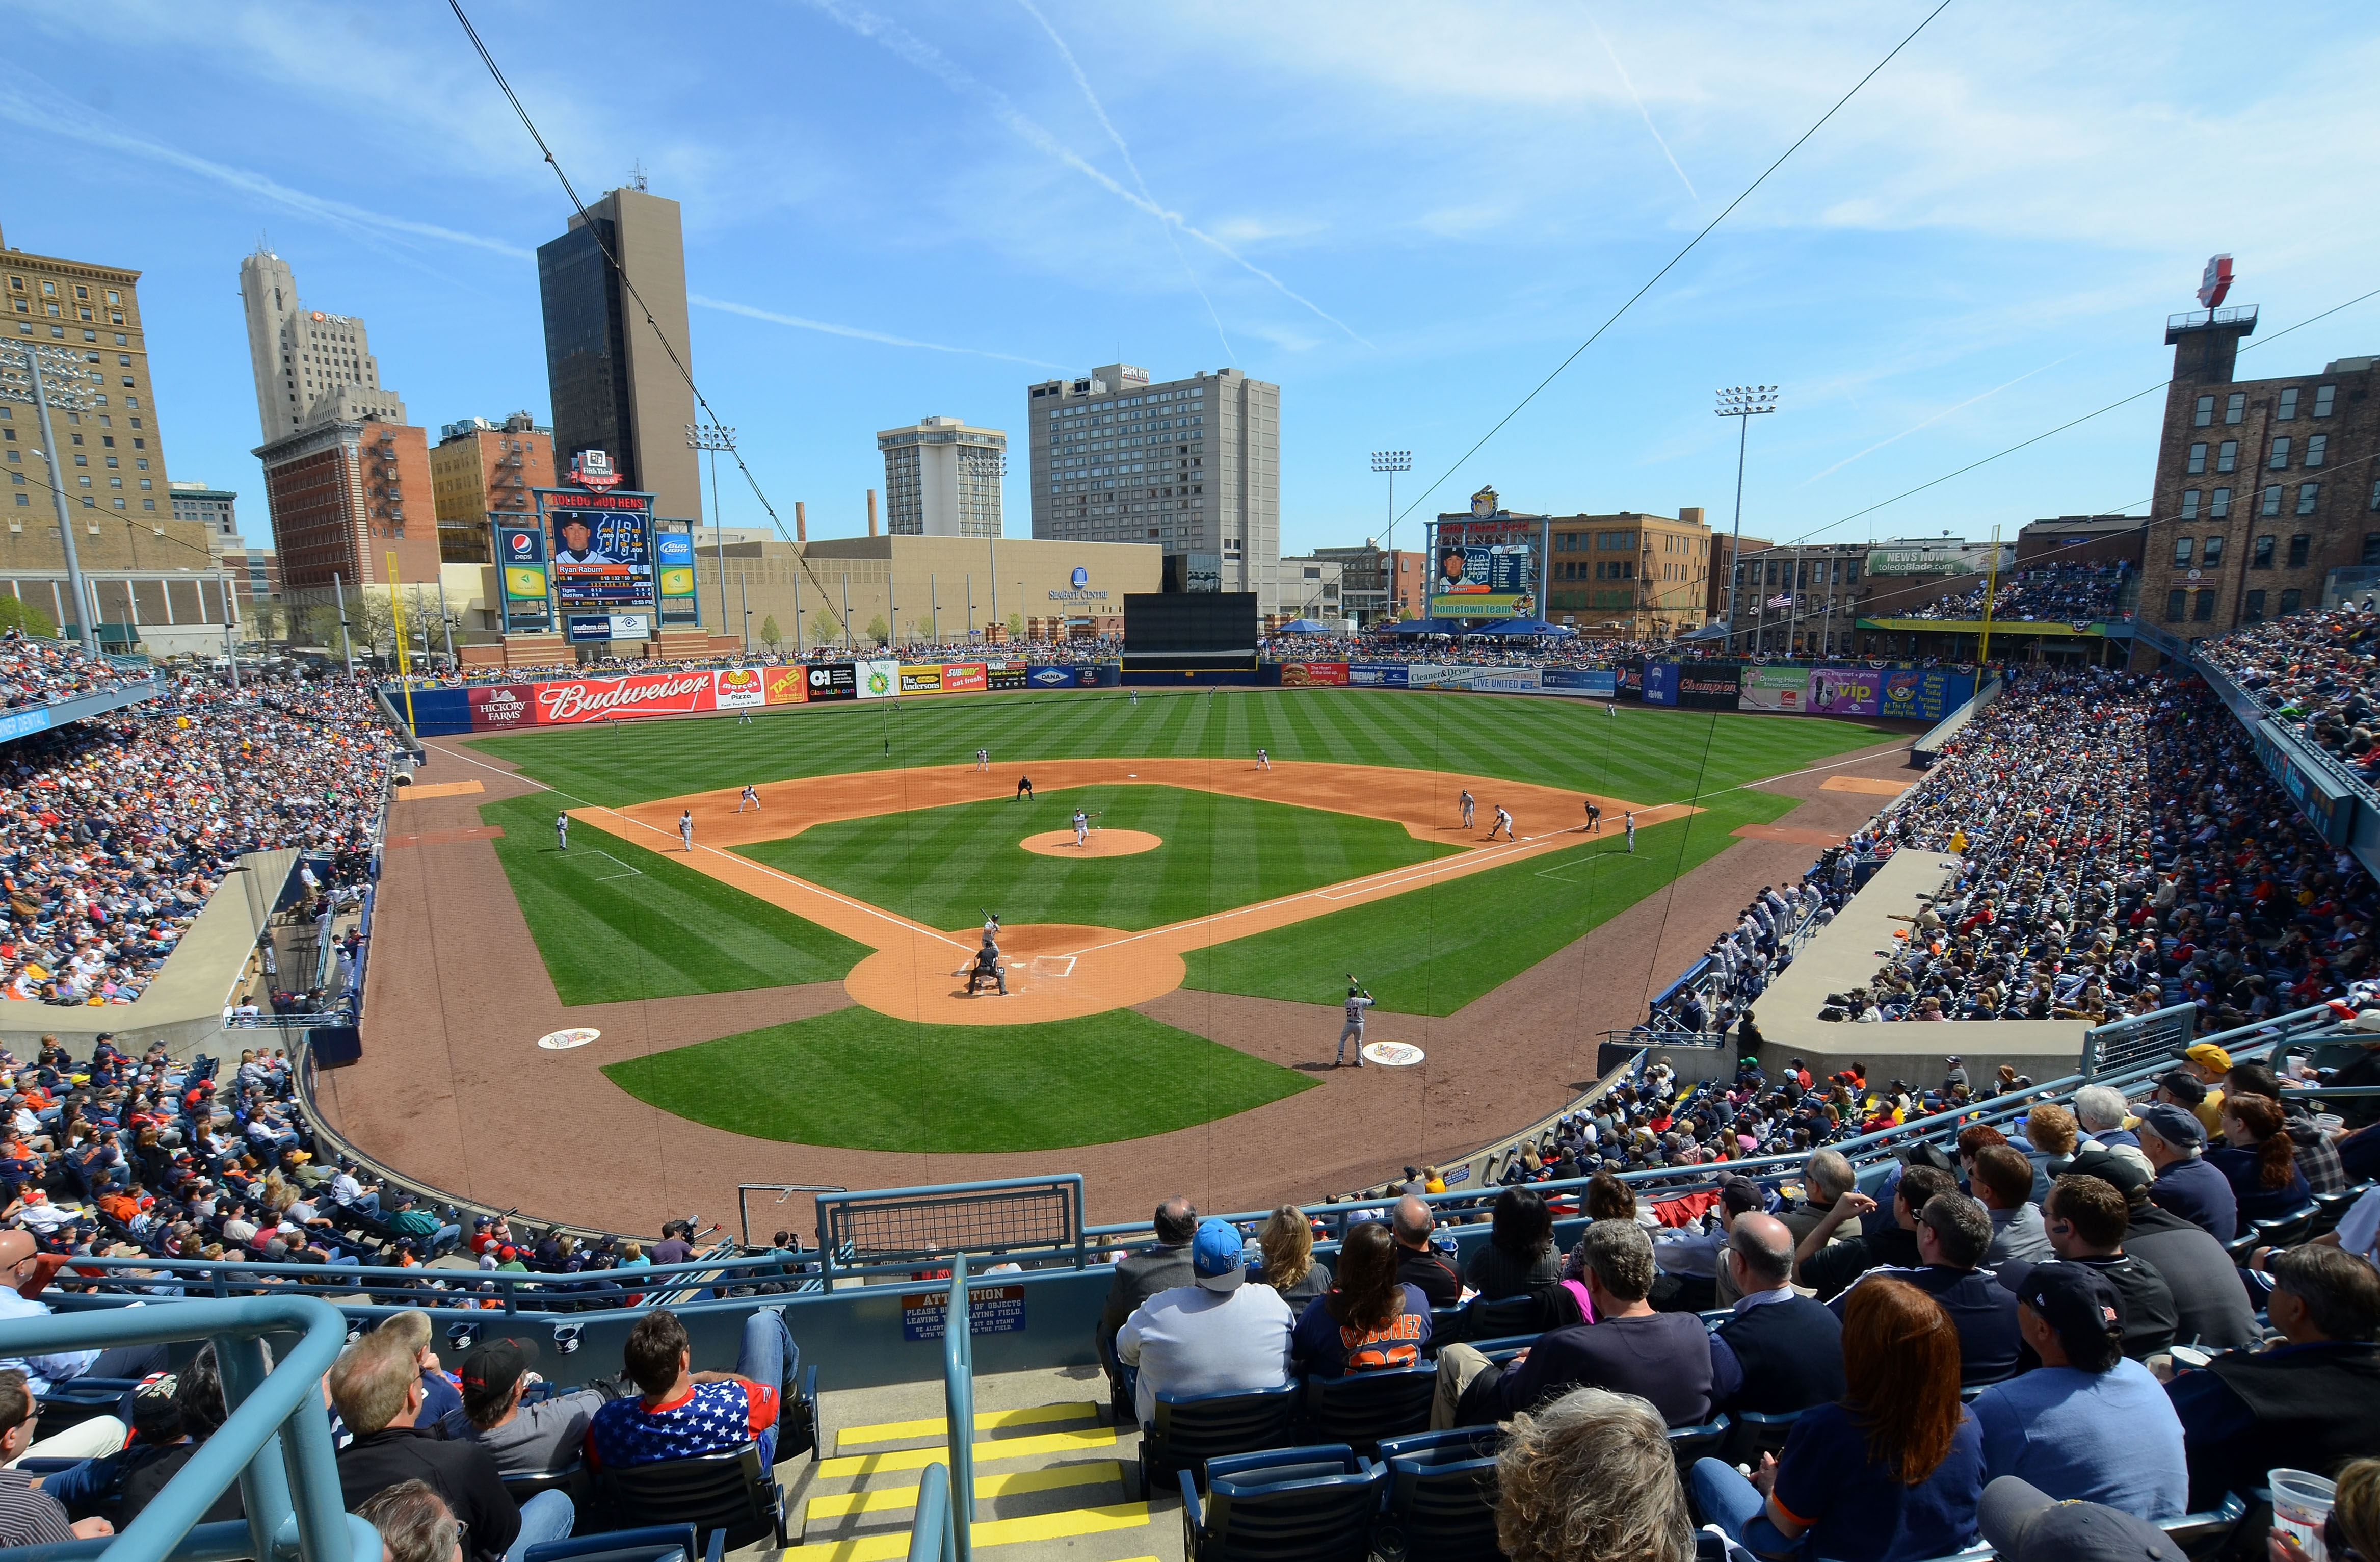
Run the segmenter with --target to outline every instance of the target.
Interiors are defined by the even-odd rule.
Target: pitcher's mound
[[[1163,843],[1160,836],[1132,829],[1093,829],[1089,834],[1087,846],[1077,846],[1072,829],[1042,833],[1026,838],[1019,844],[1028,852],[1057,857],[1113,857],[1143,853],[1156,848]]]

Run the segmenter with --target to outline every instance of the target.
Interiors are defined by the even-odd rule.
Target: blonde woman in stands
[[[1333,1276],[1329,1265],[1314,1257],[1311,1223],[1295,1204],[1283,1204],[1273,1213],[1257,1239],[1263,1262],[1251,1269],[1249,1278],[1270,1287],[1291,1304],[1293,1312],[1302,1312],[1305,1303],[1330,1291]]]

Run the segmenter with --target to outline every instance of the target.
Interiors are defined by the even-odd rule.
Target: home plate
[[[1035,956],[1030,968],[1031,974],[1039,977],[1061,978],[1071,976],[1077,958],[1073,955]]]
[[[537,1044],[542,1049],[558,1051],[571,1049],[588,1044],[600,1037],[601,1031],[591,1028],[572,1028],[555,1031],[540,1038]]]
[[[1362,1049],[1363,1057],[1375,1064],[1385,1067],[1408,1067],[1421,1063],[1426,1056],[1422,1049],[1399,1042],[1382,1041],[1366,1043]]]

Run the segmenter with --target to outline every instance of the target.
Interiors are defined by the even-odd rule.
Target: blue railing
[[[214,1343],[230,1415],[145,1508],[115,1537],[0,1551],[0,1562],[54,1562],[104,1554],[114,1562],[212,1562],[214,1558],[297,1556],[302,1562],[377,1562],[379,1536],[365,1521],[346,1516],[321,1382],[346,1343],[346,1324],[340,1312],[318,1298],[263,1298],[0,1320],[0,1358],[210,1338]],[[236,1482],[240,1490],[246,1520],[200,1525],[201,1515]],[[268,1367],[263,1336],[296,1333],[299,1340],[276,1366]]]
[[[953,1261],[944,1324],[944,1381],[953,1494],[945,1555],[955,1562],[968,1562],[971,1557],[971,1525],[974,1490],[972,1447],[975,1421],[972,1373],[974,1351],[967,1256],[960,1252]]]
[[[955,1562],[959,1555],[952,1506],[949,1471],[940,1461],[929,1464],[922,1472],[907,1562]]]

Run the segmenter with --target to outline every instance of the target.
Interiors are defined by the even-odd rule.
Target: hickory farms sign
[[[569,724],[599,720],[607,716],[695,713],[713,710],[713,675],[709,671],[624,677],[615,679],[552,681],[534,685],[540,724]]]
[[[473,688],[467,692],[471,726],[474,731],[502,730],[536,724],[535,708],[529,689],[511,686],[498,686],[490,688]]]

